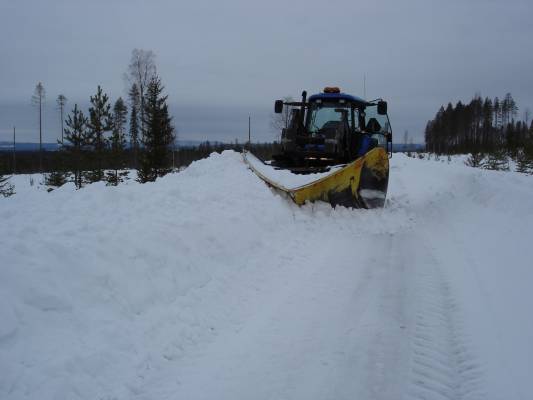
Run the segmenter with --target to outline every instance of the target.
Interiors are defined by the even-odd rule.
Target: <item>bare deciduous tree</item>
[[[287,127],[291,113],[293,107],[284,105],[282,113],[278,114],[274,113],[271,114],[270,126],[273,131],[280,135],[282,129]],[[289,96],[285,96],[282,100],[285,102],[294,102],[293,98]]]
[[[152,50],[134,49],[132,52],[131,58],[126,76],[130,86],[136,84],[140,100],[140,110],[141,132],[144,132],[144,100],[148,84],[156,75],[155,54]]]
[[[45,90],[43,84],[39,81],[35,88],[34,93],[31,100],[33,105],[39,109],[39,169],[42,173],[42,112],[43,104],[45,100]]]

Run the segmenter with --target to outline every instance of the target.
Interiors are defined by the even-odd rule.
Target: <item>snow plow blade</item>
[[[270,177],[263,171],[259,171],[249,159],[247,152],[243,152],[243,159],[250,169],[269,186],[290,198],[298,205],[302,205],[308,202],[322,201],[330,203],[334,207],[338,205],[354,208],[376,208],[384,206],[387,191],[389,174],[389,164],[387,151],[380,147],[376,147],[361,157],[339,169],[335,170],[329,174],[307,184],[293,188],[287,188],[280,184]]]

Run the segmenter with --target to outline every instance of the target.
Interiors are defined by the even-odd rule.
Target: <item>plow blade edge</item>
[[[244,160],[253,172],[269,186],[291,198],[296,204],[301,205],[307,202],[322,201],[327,202],[334,206],[338,205],[355,208],[375,208],[384,206],[387,191],[389,174],[389,164],[387,152],[381,146],[371,150],[363,156],[317,180],[295,188],[287,188],[278,183],[266,174],[258,170],[247,158],[247,153],[243,153]]]

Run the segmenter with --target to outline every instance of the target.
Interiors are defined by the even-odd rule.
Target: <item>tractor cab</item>
[[[387,114],[387,103],[381,100],[368,102],[358,97],[343,93],[336,87],[326,87],[323,93],[312,95],[307,100],[307,93],[302,92],[302,102],[285,102],[278,100],[275,104],[275,111],[279,113],[283,112],[283,107],[289,107],[285,111],[288,118],[286,127],[282,130],[281,141],[282,153],[274,157],[279,162],[283,161],[295,165],[329,165],[349,162],[364,154],[374,147],[381,146],[387,149],[391,139],[390,125]]]

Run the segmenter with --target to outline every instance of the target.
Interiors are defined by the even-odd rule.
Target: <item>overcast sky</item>
[[[269,130],[268,121],[275,99],[287,95],[298,97],[304,88],[313,94],[327,85],[338,85],[346,92],[362,96],[365,74],[367,99],[381,97],[389,101],[389,112],[397,141],[407,129],[417,142],[422,140],[424,126],[443,103],[469,100],[476,92],[492,97],[511,92],[523,111],[527,108],[533,109],[533,0],[365,1],[262,1],[240,0],[183,2],[178,0],[0,0],[0,140],[10,140],[13,124],[17,124],[20,141],[38,141],[36,111],[29,105],[35,83],[42,80],[47,92],[45,140],[54,142],[59,133],[55,99],[60,92],[69,98],[69,110],[75,101],[85,106],[99,83],[113,100],[125,94],[123,78],[133,47],[155,51],[158,71],[166,87],[180,137],[186,139],[232,140],[246,137],[247,115],[252,114],[253,133],[257,140],[273,140],[277,134]]]

